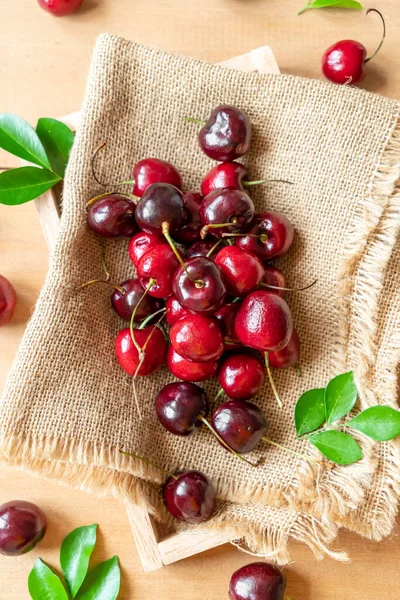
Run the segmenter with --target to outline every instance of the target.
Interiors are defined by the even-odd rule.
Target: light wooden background
[[[360,39],[371,51],[377,44],[381,33],[377,16],[336,10],[309,12],[300,17],[295,16],[304,0],[116,0],[84,0],[84,8],[73,17],[57,20],[40,10],[34,0],[0,0],[0,112],[11,111],[34,123],[39,116],[57,116],[69,113],[80,107],[92,47],[98,33],[108,31],[163,49],[217,62],[264,44],[272,45],[281,71],[312,77],[320,77],[320,58],[325,48],[337,40],[347,38]],[[229,577],[234,570],[252,559],[229,546],[224,546],[151,574],[143,575],[132,539],[125,511],[115,501],[99,501],[84,493],[70,491],[3,467],[0,471],[0,502],[20,498],[37,502],[49,517],[49,531],[44,541],[36,551],[18,559],[0,558],[1,600],[28,600],[27,577],[36,556],[40,556],[54,566],[58,565],[58,549],[63,536],[74,527],[95,522],[100,524],[100,544],[95,556],[98,561],[117,553],[121,560],[123,576],[121,600],[153,600],[158,597],[167,600],[226,600]],[[341,533],[336,546],[347,548],[353,561],[346,566],[327,559],[319,564],[306,548],[296,545],[292,547],[293,564],[287,570],[289,595],[295,600],[394,600],[400,587],[400,542],[397,536],[378,544],[367,541],[348,533]],[[0,272],[10,279],[18,291],[19,303],[12,324],[0,331],[0,385],[1,389],[45,275],[48,255],[32,204],[13,208],[0,207]],[[381,54],[370,65],[365,87],[394,98],[400,98],[400,21],[399,0],[364,0],[365,8],[375,6],[384,12],[388,26],[388,36]],[[0,166],[15,166],[17,160],[0,152]]]

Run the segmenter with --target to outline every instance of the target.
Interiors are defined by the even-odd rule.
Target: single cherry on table
[[[264,385],[265,377],[265,371],[263,362],[256,357],[243,353],[235,353],[229,355],[223,360],[218,373],[218,380],[224,392],[230,399],[237,400],[249,400],[258,394]]]
[[[114,309],[119,316],[126,321],[130,321],[134,310],[137,306],[134,319],[135,323],[140,323],[154,313],[162,308],[162,302],[159,300],[149,295],[143,295],[143,286],[138,278],[134,278],[125,281],[118,286],[111,296],[111,302]]]
[[[220,105],[213,110],[210,116],[198,134],[199,144],[204,153],[211,159],[223,162],[232,161],[244,155],[249,149],[251,138],[251,123],[249,117],[242,111],[235,107],[227,105]]]
[[[0,327],[8,324],[12,318],[15,308],[17,300],[17,296],[14,288],[7,278],[1,275],[0,276]]]
[[[8,502],[0,506],[0,554],[8,556],[19,556],[32,550],[43,538],[46,532],[47,524],[46,517],[43,511],[33,503],[18,500]]]
[[[171,345],[177,353],[187,360],[195,362],[205,362],[214,361],[220,358],[224,350],[224,341],[222,332],[219,324],[216,319],[201,315],[193,314],[188,314],[175,323],[170,330],[170,337]]]
[[[284,600],[285,596],[286,580],[285,576],[274,565],[264,562],[255,562],[244,566],[234,572],[231,578],[229,588],[229,600]]]
[[[180,520],[193,524],[200,524],[210,519],[214,512],[216,504],[216,493],[212,482],[200,471],[192,470],[177,474],[168,478],[163,487],[163,501],[165,506],[172,516]]]
[[[208,412],[208,404],[206,394],[200,387],[193,383],[181,381],[168,384],[161,389],[156,398],[155,404],[156,414],[161,424],[172,434],[182,436],[187,436],[192,434],[201,424],[200,416],[205,417]]]
[[[126,195],[114,193],[105,195],[92,199],[87,205],[87,226],[99,236],[105,238],[128,237],[132,237],[137,230],[137,226],[135,216],[136,210],[136,206],[132,199]]]
[[[227,291],[229,295],[237,297],[245,296],[258,288],[264,277],[265,272],[264,267],[260,259],[255,255],[245,251],[236,246],[226,246],[220,250],[215,259],[215,262],[221,270]]]

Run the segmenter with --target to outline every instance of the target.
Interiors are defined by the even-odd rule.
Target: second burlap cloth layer
[[[394,335],[396,288],[388,279],[399,220],[399,190],[395,187],[400,174],[399,103],[361,91],[293,77],[241,73],[149,49],[112,36],[100,36],[93,59],[83,109],[82,123],[76,138],[65,181],[61,229],[46,281],[11,371],[0,409],[0,457],[9,463],[75,487],[144,502],[159,520],[169,521],[158,492],[163,476],[158,470],[119,454],[120,447],[152,459],[170,469],[196,468],[205,472],[215,482],[220,500],[218,514],[207,527],[228,529],[245,538],[248,548],[286,560],[285,544],[290,535],[320,549],[333,538],[338,523],[370,535],[387,533],[394,519],[399,479],[398,443],[394,442],[376,447],[360,435],[364,459],[353,466],[330,468],[300,460],[279,449],[262,445],[252,458],[265,458],[262,466],[255,470],[225,452],[205,429],[186,440],[168,434],[155,419],[154,396],[170,378],[165,369],[137,383],[143,419],[139,420],[133,397],[131,378],[122,371],[114,357],[114,337],[124,325],[111,309],[108,290],[94,286],[77,293],[79,284],[100,276],[99,243],[86,229],[84,207],[87,200],[102,191],[91,176],[90,160],[94,149],[104,140],[108,146],[99,157],[98,169],[104,181],[128,180],[133,164],[145,156],[156,156],[173,162],[183,174],[186,189],[196,188],[213,163],[201,153],[196,138],[197,126],[186,122],[184,116],[204,118],[221,102],[238,106],[248,113],[255,128],[251,148],[245,160],[252,179],[277,178],[291,181],[295,184],[258,187],[251,192],[257,208],[283,211],[296,227],[296,238],[290,253],[278,262],[292,286],[303,285],[318,277],[318,284],[306,293],[287,296],[302,343],[302,378],[291,369],[274,373],[285,406],[279,411],[268,387],[255,401],[265,410],[270,423],[269,438],[297,451],[319,456],[305,441],[296,441],[292,407],[304,390],[324,386],[331,377],[353,368],[360,392],[359,409],[378,403],[396,404],[396,370],[398,362],[398,339]],[[107,263],[115,281],[123,281],[134,274],[124,240],[107,243]],[[385,528],[372,523],[382,514],[389,515]],[[211,399],[216,391],[215,382],[205,386]]]

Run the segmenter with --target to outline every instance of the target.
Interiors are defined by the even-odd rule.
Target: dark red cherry
[[[230,188],[243,189],[243,180],[248,180],[248,169],[242,164],[235,162],[226,162],[217,165],[210,170],[202,180],[201,188],[203,196],[207,195],[212,191],[222,188]]]
[[[195,524],[200,524],[210,519],[214,513],[216,502],[216,495],[214,487],[212,483],[204,474],[199,471],[192,470],[177,474],[176,478],[170,477],[167,479],[163,487],[163,501],[166,508],[172,516],[188,523]]]
[[[263,281],[267,284],[271,286],[279,287],[283,288],[287,287],[286,279],[284,275],[280,270],[273,266],[267,265],[265,267],[265,271]],[[272,288],[268,288],[268,292],[269,291],[276,294],[282,297],[285,295],[285,290],[276,290]]]
[[[292,244],[294,236],[294,228],[288,219],[282,213],[274,212],[264,212],[266,213],[256,214],[252,227],[246,232],[250,235],[242,237],[237,237],[235,241],[236,245],[241,248],[256,255],[263,260],[267,260],[285,254],[289,249]],[[260,237],[250,237],[252,236],[262,236]]]
[[[175,296],[171,295],[167,299],[165,303],[166,310],[166,318],[167,322],[171,327],[180,319],[190,313],[180,305]]]
[[[197,257],[188,260],[184,263],[191,278],[190,280],[183,268],[179,267],[175,273],[172,285],[173,292],[181,306],[187,310],[192,311],[209,314],[214,312],[222,306],[226,295],[226,290],[219,267],[210,259],[201,257]]]
[[[98,199],[87,207],[87,221],[88,227],[98,235],[105,238],[124,237],[131,237],[137,229],[135,217],[136,206],[130,198],[119,194],[111,194]]]
[[[227,303],[214,313],[215,318],[219,321],[224,335],[224,339],[225,351],[233,350],[237,349],[242,346],[236,336],[234,328],[234,323],[237,311],[239,307],[239,302],[233,302],[231,303]]]
[[[203,363],[189,361],[182,357],[170,346],[167,351],[166,362],[167,367],[173,375],[179,379],[186,381],[197,382],[205,381],[211,378],[216,374],[218,367],[218,361],[211,361]]]
[[[189,221],[174,233],[174,239],[181,243],[189,244],[200,240],[200,231],[202,226],[199,215],[200,205],[202,201],[202,195],[194,191],[190,191],[183,194],[186,208],[189,214]]]
[[[263,562],[256,562],[244,566],[237,570],[231,577],[229,589],[229,600],[284,600],[284,596],[286,585],[286,580],[284,576],[274,565]]]
[[[172,292],[172,282],[174,274],[179,264],[178,259],[168,244],[163,244],[152,247],[144,254],[139,261],[137,268],[137,274],[143,287],[146,289],[152,278],[157,282],[149,289],[148,294],[157,298],[167,298]]]
[[[222,404],[217,408],[212,417],[212,425],[219,435],[232,449],[241,454],[251,452],[258,444],[267,431],[268,426],[265,414],[254,404],[240,400],[231,400]]]
[[[224,359],[218,373],[218,379],[221,386],[228,397],[235,400],[248,400],[257,395],[263,386],[265,378],[265,371],[264,364],[258,358],[242,353],[235,353],[228,356]]]
[[[220,250],[215,259],[215,262],[221,270],[224,281],[228,294],[234,296],[244,296],[257,289],[264,277],[264,267],[261,261],[258,257],[235,246],[226,246]]]
[[[190,314],[177,321],[170,330],[170,339],[172,346],[176,352],[189,361],[200,362],[207,362],[217,360],[222,354],[224,350],[224,345],[223,336],[217,320],[203,315]]]
[[[286,368],[295,365],[299,361],[300,351],[300,342],[299,337],[296,330],[293,328],[292,335],[287,345],[283,349],[273,352],[268,352],[268,358],[270,366],[277,368]]]
[[[223,234],[235,233],[243,231],[247,228],[253,219],[255,210],[254,205],[250,197],[245,191],[231,188],[224,188],[211,191],[204,199],[200,208],[200,218],[203,225],[202,237],[208,232],[217,237],[223,237]]]
[[[37,506],[29,502],[16,500],[8,502],[0,506],[0,554],[8,556],[19,556],[32,550],[43,538],[45,534],[47,526],[46,516],[42,510]]]
[[[167,183],[179,189],[182,189],[182,177],[175,167],[170,162],[155,158],[146,158],[135,164],[133,170],[133,179],[135,183],[133,189],[133,194],[141,198],[149,186],[156,183]]]
[[[246,153],[249,149],[251,138],[251,123],[249,118],[246,114],[235,107],[226,105],[221,105],[214,109],[206,123],[199,132],[199,143],[202,150],[209,157],[220,162],[232,161]]]
[[[140,258],[151,248],[157,245],[165,244],[165,238],[158,236],[154,234],[143,232],[139,232],[132,237],[129,242],[128,247],[128,251],[130,259],[134,266],[137,268]]]
[[[158,327],[150,326],[143,329],[137,329],[133,330],[135,340],[141,349],[146,343],[145,356],[139,370],[138,367],[140,359],[138,350],[132,340],[130,329],[126,328],[120,331],[117,336],[115,342],[115,350],[117,359],[122,368],[130,375],[144,376],[151,375],[163,364],[166,351],[166,342],[163,334]]]
[[[13,315],[17,300],[17,296],[14,288],[7,278],[1,275],[0,276],[0,327],[8,324],[11,319]]]
[[[293,322],[291,313],[289,307],[283,299],[275,294],[265,291],[259,290],[248,295],[242,302],[238,310],[235,320],[235,331],[239,340],[243,345],[262,351],[275,351],[284,348],[288,343],[292,335],[293,327]]]
[[[187,259],[201,256],[206,257],[209,252],[215,247],[216,241],[215,239],[205,239],[194,243],[186,250],[185,257]],[[209,258],[213,260],[217,254],[221,247],[221,243],[220,245],[216,247],[210,255]]]
[[[140,323],[149,316],[162,308],[162,302],[148,295],[143,297],[143,287],[138,278],[133,278],[118,285],[126,291],[123,294],[120,290],[116,289],[111,296],[112,305],[117,314],[123,319],[127,321],[131,320],[132,313],[139,301],[140,303],[135,315],[135,322]]]
[[[200,387],[193,383],[182,381],[168,384],[161,389],[156,398],[155,406],[158,419],[167,430],[175,435],[186,436],[191,434],[202,424],[198,417],[201,416],[206,417],[208,410],[208,404],[206,396],[204,392]]]
[[[155,183],[148,187],[141,198],[136,207],[136,219],[137,223],[142,230],[146,232],[158,235],[162,235],[162,226],[164,222],[169,224],[169,231],[172,235],[188,221],[189,214],[185,206],[183,194],[175,187],[166,183]]]

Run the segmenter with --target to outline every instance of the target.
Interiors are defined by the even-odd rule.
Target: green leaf
[[[114,557],[98,565],[90,571],[76,597],[77,600],[114,600],[118,597],[120,586],[120,570],[118,562],[118,556]]]
[[[62,178],[46,170],[34,167],[21,167],[19,168],[10,170],[0,173],[0,204],[10,205],[19,205],[36,198],[54,186]]]
[[[30,595],[33,600],[68,600],[68,595],[59,577],[51,571],[51,569],[38,558],[35,562],[34,566],[28,577],[28,587]]]
[[[375,406],[365,410],[347,423],[347,425],[363,433],[374,440],[379,441],[389,441],[400,435],[400,412],[388,406]]]
[[[338,464],[345,465],[351,464],[361,459],[363,455],[360,447],[356,441],[349,434],[335,430],[331,430],[316,434],[309,438],[310,442],[319,449],[321,453],[329,459]]]
[[[331,424],[349,413],[356,403],[358,392],[354,380],[353,371],[339,375],[332,379],[327,385],[325,393],[325,402],[326,420],[328,424]]]
[[[66,166],[68,162],[70,151],[72,147],[74,139],[74,134],[65,124],[55,119],[47,118],[40,118],[37,124],[36,131],[42,143],[52,167],[53,171],[63,178],[65,173]]]
[[[44,148],[36,132],[26,121],[15,115],[8,113],[0,113],[0,147],[14,155],[24,160],[34,163],[47,169],[52,169]]]
[[[75,597],[85,578],[87,573],[90,557],[96,543],[96,536],[97,524],[80,527],[72,531],[62,542],[60,553],[60,562],[71,598]]]
[[[324,400],[325,388],[319,388],[307,391],[300,397],[296,404],[295,409],[294,416],[297,435],[299,437],[305,434],[313,431],[319,428],[325,420],[325,404]]]
[[[316,0],[313,2],[309,0],[308,4],[302,9],[298,12],[298,16],[309,9],[332,8],[339,8],[359,10],[363,10],[362,6],[359,1],[353,0]]]

